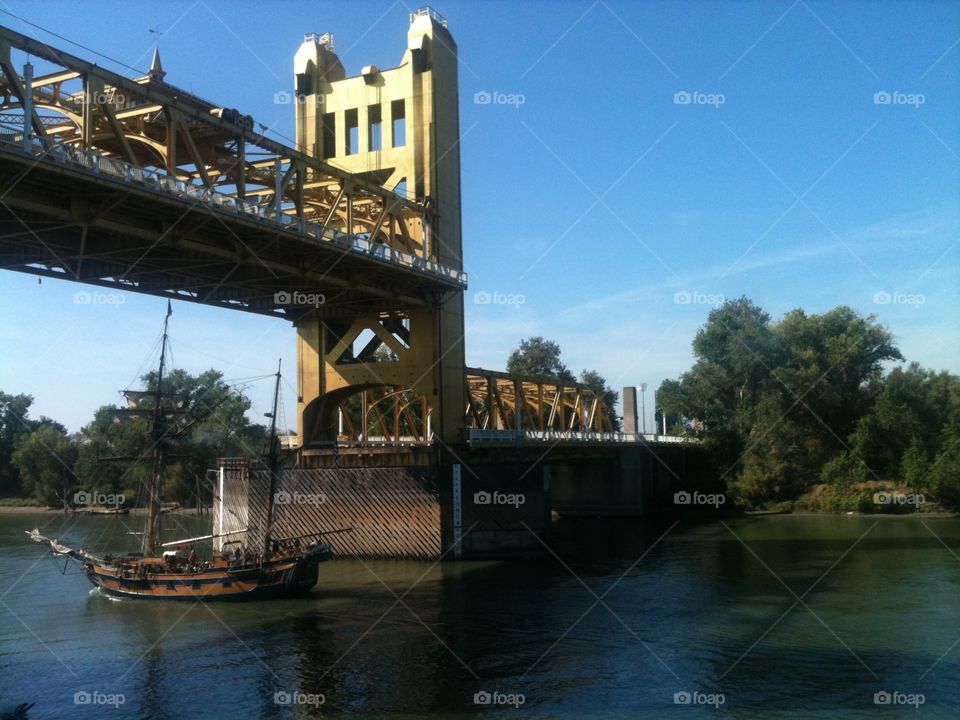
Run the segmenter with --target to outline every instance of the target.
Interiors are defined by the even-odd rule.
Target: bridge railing
[[[470,429],[468,439],[470,444],[537,443],[571,443],[594,444],[622,443],[626,444],[643,443],[691,444],[699,444],[698,439],[686,437],[637,433],[611,432],[548,431],[528,430],[508,430]]]
[[[182,200],[192,200],[209,208],[235,216],[249,218],[261,223],[276,225],[283,229],[343,248],[352,252],[425,273],[445,277],[465,287],[467,283],[467,274],[435,262],[356,235],[352,235],[310,220],[298,218],[252,201],[232,196],[182,180],[155,169],[144,168],[92,151],[61,144],[56,144],[47,149],[34,137],[29,154],[24,149],[21,135],[1,134],[0,141],[3,145],[34,157],[50,159],[62,164],[82,169],[96,176],[108,178]]]

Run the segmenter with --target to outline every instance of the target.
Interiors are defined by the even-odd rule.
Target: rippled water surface
[[[443,563],[337,560],[321,566],[321,582],[308,598],[252,604],[196,604],[112,600],[94,593],[85,578],[74,571],[64,575],[23,533],[39,523],[50,537],[101,551],[125,549],[130,520],[12,514],[0,515],[0,715],[22,702],[35,702],[29,718],[148,718],[419,717],[524,717],[949,718],[960,717],[960,519],[774,516],[695,524],[652,518],[623,521],[559,521],[553,541],[559,556],[527,563]],[[886,692],[897,702],[924,700],[920,706],[875,704],[874,694]],[[484,692],[513,704],[475,704],[475,694]],[[205,524],[192,517],[184,529],[201,535]],[[75,700],[111,701],[114,705],[75,704]]]

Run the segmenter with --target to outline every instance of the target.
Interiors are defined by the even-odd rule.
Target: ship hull
[[[182,601],[241,601],[283,598],[307,594],[317,584],[319,572],[318,564],[325,558],[305,557],[271,563],[258,567],[232,569],[214,568],[193,573],[160,573],[137,577],[105,565],[91,564],[85,567],[85,574],[93,585],[109,595],[122,598]]]

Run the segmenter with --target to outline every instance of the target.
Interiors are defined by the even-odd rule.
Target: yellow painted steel
[[[348,76],[335,52],[331,36],[308,35],[295,56],[294,69],[297,145],[302,152],[376,182],[425,208],[419,227],[394,225],[386,214],[379,228],[398,245],[453,269],[462,270],[457,49],[444,20],[430,10],[411,14],[406,50],[398,67],[382,70],[369,65],[358,75]],[[298,416],[304,446],[342,436],[347,399],[363,392],[365,406],[374,388],[406,389],[425,399],[428,416],[424,427],[447,443],[464,441],[464,346],[463,291],[436,298],[425,307],[396,312],[364,313],[332,318],[321,309],[298,320],[299,397]],[[365,410],[358,421],[366,427],[368,418]],[[354,427],[351,434],[363,438],[363,430]],[[353,225],[347,208],[347,226]]]

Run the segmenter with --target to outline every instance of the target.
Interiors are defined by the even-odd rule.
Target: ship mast
[[[165,472],[166,451],[164,439],[164,416],[162,400],[162,385],[165,367],[165,354],[168,338],[168,327],[169,319],[172,314],[172,307],[168,298],[168,308],[164,321],[159,368],[155,396],[155,404],[152,430],[153,444],[153,475],[149,495],[149,514],[147,527],[144,539],[144,557],[154,557],[159,548],[160,542],[160,494]]]
[[[269,440],[268,466],[270,474],[270,486],[268,498],[266,524],[264,538],[264,558],[270,553],[272,527],[275,497],[277,490],[277,484],[279,465],[278,439],[276,435],[277,423],[278,404],[280,387],[282,359],[279,359],[276,377],[275,390],[272,411],[270,415],[271,421]]]

